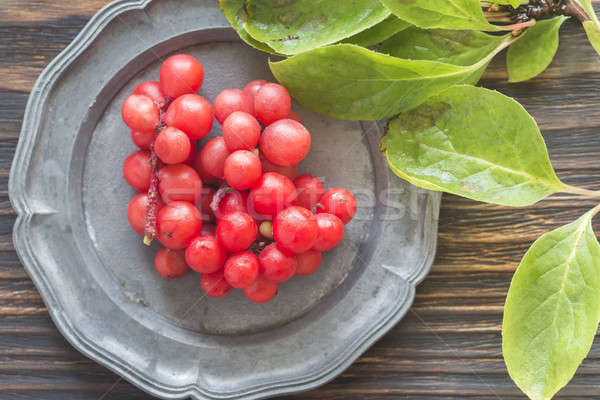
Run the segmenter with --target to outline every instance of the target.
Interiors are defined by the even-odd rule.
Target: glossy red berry
[[[343,238],[344,234],[344,225],[341,219],[336,216],[337,215],[326,213],[317,213],[315,216],[317,220],[318,230],[317,240],[315,242],[313,249],[320,251],[327,251],[337,246]]]
[[[262,154],[270,161],[277,165],[286,166],[297,164],[304,159],[310,150],[311,138],[309,133],[302,124],[290,119],[282,119],[266,127],[261,136],[259,141]]]
[[[158,233],[160,242],[166,247],[175,250],[180,250],[185,248],[192,240],[192,239],[200,234],[202,227],[202,217],[200,211],[190,203],[182,201],[174,201],[161,208],[160,212],[158,213],[157,220]]]
[[[163,247],[156,253],[154,262],[157,273],[164,278],[168,280],[178,279],[184,276],[189,272],[189,268],[185,260],[184,251],[180,250],[180,251],[173,250]]]
[[[169,107],[164,117],[164,121],[166,125],[175,127],[186,133],[190,139],[195,140],[205,137],[211,130],[213,123],[213,112],[212,107],[209,101],[202,97],[194,94],[186,94],[176,99]]]
[[[150,131],[154,132],[160,121],[160,116],[158,107],[149,97],[142,95],[130,95],[125,101],[122,107],[122,116],[123,120],[128,127],[134,130],[143,132]]]
[[[323,182],[318,178],[310,174],[305,174],[297,177],[294,181],[295,187],[296,185],[298,195],[296,205],[312,210],[318,201],[325,192],[325,188]]]
[[[202,182],[194,169],[188,165],[182,164],[166,165],[159,170],[158,176],[159,180],[159,189],[163,202],[168,203],[175,201],[186,201],[195,204],[201,200],[202,191],[203,187]]]
[[[202,165],[201,152],[195,154],[192,166],[196,171],[204,184],[211,185],[219,183],[219,178],[217,178],[205,171]]]
[[[220,136],[208,141],[200,153],[200,156],[202,168],[205,172],[217,178],[222,179],[224,178],[224,165],[226,160],[230,153],[226,145],[222,136]]]
[[[251,285],[243,289],[243,293],[247,299],[255,303],[265,303],[273,299],[276,295],[278,291],[278,282],[271,281],[260,275],[255,282]]]
[[[187,135],[182,131],[173,127],[167,127],[160,132],[155,141],[155,150],[156,154],[161,161],[167,164],[176,164],[185,162],[189,157],[191,150],[191,142]]]
[[[275,216],[278,212],[286,208],[295,202],[297,194],[295,186],[291,180],[280,174],[272,172],[268,172],[263,174],[255,186],[251,189],[248,201],[248,205],[249,211],[253,214],[258,214],[267,217]]]
[[[234,288],[244,288],[253,284],[259,276],[259,265],[257,257],[251,252],[247,251],[243,251],[234,254],[229,257],[225,263],[224,270],[224,275],[227,282]]]
[[[230,114],[224,121],[222,129],[222,134],[229,151],[244,150],[253,150],[258,144],[261,132],[261,128],[256,118],[245,112],[237,111]]]
[[[166,95],[174,99],[186,94],[193,94],[197,92],[203,83],[204,73],[202,64],[192,56],[183,54],[179,54],[169,57],[162,65],[160,71],[160,87],[162,92]]]
[[[190,140],[190,152],[187,159],[182,162],[185,164],[194,168],[195,168],[194,164],[197,152],[197,145],[198,141],[196,140]]]
[[[317,209],[317,213],[328,213],[333,214],[340,218],[344,224],[346,224],[351,221],[355,214],[357,209],[356,199],[349,191],[343,188],[334,188],[326,191],[321,197],[318,202]]]
[[[282,166],[277,165],[271,162],[267,159],[261,154],[260,156],[262,164],[262,169],[263,173],[268,172],[275,172],[284,176],[292,180],[296,178],[298,174],[298,165]]]
[[[313,247],[317,238],[318,232],[318,226],[317,221],[313,213],[305,208],[297,206],[292,206],[278,213],[273,222],[273,232],[274,238],[277,244],[282,247],[297,254],[305,252]]]
[[[148,197],[147,193],[140,193],[133,197],[129,204],[127,213],[129,222],[132,228],[138,235],[143,236],[145,229],[146,217],[148,202]],[[157,213],[163,205],[159,198],[157,205]]]
[[[219,240],[228,251],[233,252],[237,252],[245,250],[249,248],[255,240],[258,232],[258,228],[256,223],[250,215],[244,212],[233,212],[222,217],[217,224],[217,236]]]
[[[251,96],[241,90],[235,89],[226,89],[219,94],[213,103],[216,120],[220,123],[223,124],[227,117],[234,112],[239,111],[245,112],[252,115],[254,114],[254,107]]]
[[[153,100],[160,110],[165,104],[166,100],[165,96],[160,88],[159,82],[150,81],[146,81],[139,84],[133,92],[133,94],[146,96]]]
[[[235,190],[231,190],[224,194],[219,201],[215,216],[219,219],[228,214],[235,212],[248,212],[247,205],[248,196],[248,192],[242,192]]]
[[[131,130],[131,138],[134,144],[142,150],[146,150],[150,149],[150,146],[154,140],[155,136],[155,131],[148,131],[146,132]]]
[[[265,80],[254,80],[252,81],[251,81],[245,86],[244,91],[252,96],[253,101],[254,97],[258,91],[263,85],[267,83],[267,81]]]
[[[224,265],[227,258],[227,253],[223,246],[219,242],[215,236],[198,236],[191,241],[185,251],[185,259],[190,268],[198,272],[205,273],[212,273],[221,269]]]
[[[298,263],[298,267],[296,271],[296,275],[303,276],[309,275],[315,272],[320,266],[322,262],[322,252],[314,250],[310,250],[308,251],[297,255]]]
[[[237,150],[230,154],[227,158],[224,165],[224,176],[227,183],[233,188],[239,190],[247,190],[254,186],[258,181],[262,175],[262,165],[259,158],[253,153],[247,150]]]
[[[287,117],[291,110],[291,97],[285,88],[279,84],[271,83],[266,83],[256,92],[254,100],[254,107],[257,118],[265,125],[269,125],[276,121]]]
[[[150,161],[151,157],[150,152],[146,151],[137,151],[128,156],[125,160],[123,166],[123,175],[128,184],[132,186],[136,190],[144,192],[147,191],[150,185],[151,175],[151,165]]]
[[[201,286],[204,291],[209,297],[216,298],[220,298],[225,296],[229,294],[233,289],[227,282],[224,277],[223,270],[219,270],[213,273],[205,273],[201,274],[200,282]]]
[[[295,254],[283,249],[273,242],[262,250],[259,256],[259,261],[260,267],[259,271],[261,275],[270,280],[277,282],[284,282],[290,279],[295,274],[298,264]]]

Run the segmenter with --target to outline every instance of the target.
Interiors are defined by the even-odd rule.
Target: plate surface
[[[334,121],[293,104],[312,135],[313,147],[300,169],[326,178],[326,186],[346,186],[358,196],[359,214],[347,228],[343,244],[327,254],[320,270],[310,277],[297,277],[281,285],[277,299],[261,306],[246,301],[239,291],[217,301],[203,296],[196,273],[172,282],[162,280],[153,271],[154,248],[146,248],[128,226],[125,207],[134,193],[122,179],[121,169],[124,158],[135,149],[120,116],[120,104],[141,80],[156,80],[161,60],[174,52],[186,52],[199,58],[205,67],[205,83],[199,93],[212,101],[225,88],[242,88],[250,79],[273,79],[267,67],[267,56],[240,42],[213,0],[116,1],[99,12],[72,43],[41,75],[30,97],[10,178],[10,198],[19,215],[14,230],[14,243],[27,270],[37,286],[58,328],[75,347],[155,396],[172,399],[190,396],[198,399],[257,398],[312,388],[336,376],[403,316],[412,302],[415,286],[427,273],[434,257],[440,194],[414,188],[391,174],[378,150],[380,131],[378,124]],[[220,135],[220,126],[216,122],[210,136]]]

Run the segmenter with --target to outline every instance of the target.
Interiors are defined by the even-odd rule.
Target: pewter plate
[[[263,306],[247,302],[239,291],[223,299],[208,299],[201,290],[197,273],[178,281],[164,281],[155,274],[152,261],[156,248],[146,248],[128,226],[125,207],[134,193],[120,176],[123,159],[135,149],[120,118],[120,104],[141,80],[156,80],[161,60],[175,52],[189,53],[200,59],[205,68],[205,83],[199,93],[212,101],[224,88],[240,88],[251,79],[273,79],[267,67],[267,56],[240,42],[213,0],[120,0],[100,10],[66,50],[57,57],[40,76],[31,94],[10,176],[10,199],[19,216],[14,227],[14,242],[25,268],[38,288],[58,329],[77,349],[153,395],[167,399],[254,399],[313,388],[337,376],[405,314],[413,299],[415,287],[427,274],[434,256],[440,195],[414,187],[390,174],[378,149],[381,128],[376,124],[332,120],[294,104],[313,137],[312,150],[300,169],[327,178],[327,186],[346,186],[356,194],[360,208],[341,245],[326,255],[323,266],[311,277],[297,277],[281,285],[277,299]],[[210,136],[221,134],[217,122]]]

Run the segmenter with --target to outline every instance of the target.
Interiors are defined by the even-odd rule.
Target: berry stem
[[[151,180],[148,192],[148,202],[146,211],[144,244],[149,246],[155,238],[156,239],[158,234],[157,229],[157,208],[159,192],[158,184],[159,185],[158,173],[160,169],[160,162],[155,152],[154,145],[154,140],[150,147],[151,157],[150,161],[151,163]],[[160,132],[163,128],[159,128],[156,132]]]
[[[172,101],[170,98],[166,98],[165,103],[160,109],[160,124],[156,129],[156,133],[153,141],[150,146],[151,158],[150,157],[151,169],[151,177],[150,186],[148,192],[148,202],[146,210],[144,237],[143,241],[145,245],[150,246],[153,240],[157,239],[158,235],[157,224],[157,210],[159,195],[159,180],[158,175],[162,165],[155,152],[155,143],[157,135],[167,126],[164,122],[164,115]]]

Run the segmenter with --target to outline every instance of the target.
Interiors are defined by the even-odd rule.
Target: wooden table
[[[504,299],[513,273],[526,249],[540,234],[572,221],[597,203],[593,200],[567,195],[556,195],[531,207],[514,209],[478,203],[445,194],[440,217],[438,253],[432,272],[418,289],[414,305],[405,318],[337,379],[319,389],[288,398],[325,399],[511,399],[524,398],[508,377],[501,355],[501,324]],[[106,0],[57,1],[53,0],[0,0],[0,399],[104,399],[149,399],[147,395],[99,365],[83,357],[66,342],[54,326],[37,291],[22,267],[13,248],[11,234],[15,216],[8,199],[8,173],[19,135],[22,118],[29,92],[38,74],[75,36],[94,13],[106,4]],[[490,68],[482,84],[515,97],[533,114],[544,133],[555,168],[564,182],[592,189],[600,188],[600,59],[588,44],[581,28],[575,22],[567,22],[561,31],[561,45],[556,60],[543,76],[525,84],[507,84],[502,56]],[[571,384],[561,392],[561,398],[600,398],[600,341],[597,341]],[[600,221],[597,217],[596,229],[600,232]]]

